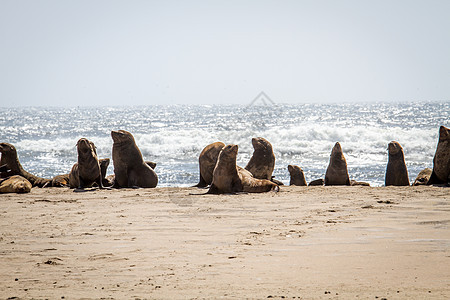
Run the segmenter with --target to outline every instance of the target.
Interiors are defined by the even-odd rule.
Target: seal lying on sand
[[[439,130],[439,139],[433,161],[433,170],[430,178],[427,184],[443,184],[450,185],[450,129],[443,126],[441,126]]]
[[[303,170],[299,167],[295,165],[288,165],[288,170],[290,174],[290,185],[303,186],[307,186],[307,185]]]
[[[208,193],[213,194],[246,192],[255,193],[272,191],[270,190],[278,191],[279,189],[278,185],[266,179],[255,179],[250,172],[236,165],[236,161],[238,149],[238,145],[227,145],[220,152],[217,163],[214,169],[213,176],[213,180]]]
[[[77,143],[78,161],[73,167],[69,175],[69,182],[70,188],[74,188],[83,189],[91,186],[95,183],[101,188],[103,188],[102,173],[97,155],[96,150],[94,143],[82,137]],[[109,158],[106,163],[109,164]],[[106,168],[105,171],[106,174]]]
[[[47,184],[47,185],[51,184],[51,179],[45,179],[34,175],[24,170],[19,161],[17,154],[16,148],[12,145],[8,143],[0,143],[0,150],[1,154],[0,166],[7,165],[7,168],[11,171],[8,171],[8,176],[16,175],[20,175],[26,179],[31,183],[33,187],[35,186],[42,187]]]
[[[54,176],[51,182],[51,186],[54,187],[68,187],[69,185],[69,180],[70,174],[61,174],[63,175],[58,175]]]
[[[331,153],[328,167],[326,171],[325,178],[325,185],[350,185],[350,182],[348,173],[346,160],[343,154],[343,151],[338,141],[333,148]]]
[[[254,150],[252,157],[244,169],[248,170],[252,174],[254,178],[271,180],[275,164],[275,158],[272,146],[270,142],[265,139],[261,137],[252,138],[252,143]]]
[[[23,177],[19,175],[14,175],[8,178],[0,180],[0,193],[29,193],[31,190],[32,186],[30,182],[28,180]]]
[[[214,169],[220,152],[225,145],[224,143],[220,142],[216,142],[206,146],[202,151],[199,156],[199,160],[200,178],[199,183],[194,187],[204,187],[209,186],[212,182]]]
[[[142,155],[136,144],[132,134],[123,130],[111,131],[111,135],[114,142],[113,144],[112,153],[115,177],[115,187],[132,187],[153,188],[157,186],[158,178],[153,169],[144,162]]]
[[[432,173],[432,169],[428,168],[423,169],[425,170],[420,171],[415,180],[413,184],[413,186],[423,185],[427,185]]]
[[[388,162],[386,170],[385,179],[385,186],[409,186],[409,181],[407,169],[405,162],[404,156],[403,149],[399,143],[395,141],[393,141],[388,144],[388,156],[389,154]]]
[[[307,185],[310,186],[323,186],[324,184],[324,179],[320,178],[321,179],[317,179],[312,181]]]

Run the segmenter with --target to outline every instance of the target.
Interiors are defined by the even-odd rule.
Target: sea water
[[[332,147],[340,141],[347,162],[350,179],[369,182],[373,186],[383,185],[388,156],[386,147],[390,141],[396,140],[402,145],[411,183],[423,168],[432,167],[440,125],[450,127],[450,102],[414,102],[410,103],[329,104],[281,104],[266,106],[208,105],[180,105],[124,107],[89,107],[67,108],[44,107],[4,108],[0,110],[0,142],[7,142],[15,145],[20,161],[26,170],[38,176],[49,178],[59,174],[69,173],[77,159],[76,142],[84,136],[95,143],[99,158],[111,158],[112,147],[111,130],[123,129],[132,132],[145,160],[157,162],[156,172],[159,178],[159,186],[191,186],[199,181],[198,157],[204,146],[217,141],[239,145],[237,164],[244,168],[253,153],[251,137],[264,137],[272,144],[276,159],[274,175],[285,184],[289,183],[288,164],[296,164],[304,170],[307,182],[324,177]],[[113,174],[112,160],[107,173]]]

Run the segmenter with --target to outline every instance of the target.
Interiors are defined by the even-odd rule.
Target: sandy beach
[[[97,190],[83,193],[61,188],[33,189],[29,195],[5,194],[0,196],[0,292],[3,299],[196,299],[209,298],[240,299],[246,298],[305,299],[447,299],[450,295],[450,188],[430,187],[345,187],[283,187],[279,193],[227,195],[192,195],[206,191],[194,188],[176,188]]]

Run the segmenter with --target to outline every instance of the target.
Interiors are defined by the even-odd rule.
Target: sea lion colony
[[[74,164],[70,173],[58,175],[51,179],[42,178],[25,171],[19,161],[15,147],[8,143],[0,143],[1,158],[0,163],[0,193],[25,193],[30,191],[32,187],[72,187],[77,191],[81,191],[88,187],[141,188],[152,188],[157,186],[158,178],[154,170],[156,163],[144,160],[132,134],[123,130],[111,131],[111,136],[113,140],[112,157],[114,166],[114,174],[106,177],[106,171],[110,162],[109,158],[98,159],[94,143],[83,138],[77,142],[78,162]],[[245,169],[236,165],[237,145],[226,145],[220,141],[206,146],[200,154],[199,159],[200,180],[196,187],[209,187],[208,193],[212,194],[223,193],[256,192],[278,191],[281,182],[273,178],[272,173],[274,169],[275,161],[272,146],[268,141],[262,138],[253,138],[252,143],[255,150]],[[413,185],[426,185],[434,184],[450,186],[450,129],[441,125],[439,132],[439,138],[433,162],[433,169],[424,169],[418,175]],[[340,144],[336,143],[332,150],[328,167],[324,178],[312,180],[308,186],[339,185],[359,185],[368,186],[368,183],[351,180],[349,176],[343,150]],[[389,157],[385,175],[385,185],[410,185],[403,150],[398,142],[393,141],[388,144]],[[290,185],[306,186],[307,184],[302,169],[295,165],[289,165],[288,170],[291,177]]]

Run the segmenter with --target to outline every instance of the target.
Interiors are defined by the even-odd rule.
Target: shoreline
[[[188,195],[202,190],[197,188],[163,187],[148,189],[97,190],[78,194],[67,188],[32,189],[30,194],[4,194],[0,196],[0,252],[3,271],[0,276],[0,289],[4,297],[33,298],[116,298],[162,299],[173,298],[279,298],[315,299],[332,298],[373,298],[401,299],[412,298],[445,299],[450,293],[450,272],[447,267],[450,261],[450,188],[429,186],[405,187],[321,187],[301,187],[285,186],[277,193],[226,195]]]

